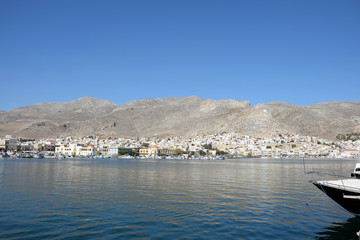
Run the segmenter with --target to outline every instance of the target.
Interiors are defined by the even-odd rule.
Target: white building
[[[62,154],[68,156],[90,156],[94,155],[94,146],[91,144],[87,145],[77,144],[73,144],[63,145],[64,144],[57,146],[55,149],[55,153],[60,154]]]

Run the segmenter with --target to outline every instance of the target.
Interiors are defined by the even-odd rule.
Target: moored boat
[[[313,184],[317,187],[327,195],[334,201],[348,211],[354,214],[360,214],[360,179],[352,178],[344,179],[324,181],[313,181]]]
[[[357,163],[355,167],[353,172],[351,173],[351,177],[356,177],[354,178],[360,179],[360,163]]]

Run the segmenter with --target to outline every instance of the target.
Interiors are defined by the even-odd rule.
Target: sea
[[[359,159],[273,159],[251,158],[216,160],[126,159],[18,159],[2,158],[0,162],[0,239],[240,239],[358,239],[356,234],[360,229],[360,219],[341,208],[313,185],[311,180],[337,179],[339,175],[349,176]]]

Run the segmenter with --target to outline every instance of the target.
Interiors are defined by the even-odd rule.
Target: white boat
[[[354,178],[360,179],[360,163],[357,163],[355,167],[353,172],[351,173],[351,177],[356,177]]]
[[[360,214],[360,163],[357,163],[354,170],[351,174],[352,178],[333,180],[329,180],[313,181],[313,184],[327,195],[334,201],[348,211],[354,214]]]

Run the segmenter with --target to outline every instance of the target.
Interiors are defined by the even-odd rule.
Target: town
[[[81,138],[65,137],[53,139],[32,139],[18,138],[9,135],[0,139],[0,157],[30,158],[72,158],[76,157],[101,158],[120,157],[129,158],[133,157],[152,158],[173,158],[186,159],[190,158],[203,159],[217,159],[251,157],[274,158],[315,158],[319,157],[336,158],[355,158],[360,157],[360,140],[352,141],[331,141],[314,137],[285,134],[280,134],[267,138],[262,138],[239,135],[234,133],[223,133],[203,136],[198,136],[191,138],[179,137],[159,138],[156,136],[148,138],[118,138],[93,136],[89,136]]]

